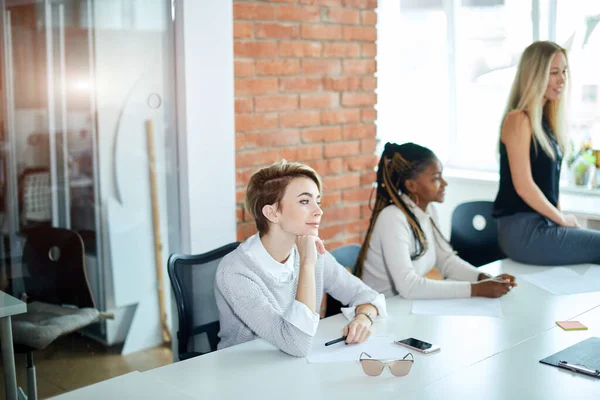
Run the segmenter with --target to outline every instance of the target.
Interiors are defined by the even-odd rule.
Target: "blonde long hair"
[[[566,90],[557,101],[549,100],[544,104],[544,96],[548,85],[551,62],[557,53],[562,52],[567,60],[568,66],[567,50],[551,41],[537,41],[528,46],[521,56],[517,72],[511,89],[507,106],[502,120],[503,122],[509,112],[517,110],[526,112],[529,117],[536,151],[538,144],[548,156],[555,160],[556,156],[548,136],[544,132],[542,126],[542,116],[546,116],[560,148],[564,154],[568,143],[566,122],[567,118],[567,107],[570,84],[569,70],[567,68]]]

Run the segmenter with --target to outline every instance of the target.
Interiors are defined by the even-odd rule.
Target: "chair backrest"
[[[71,305],[81,308],[87,307],[96,308],[90,289],[85,267],[85,253],[83,241],[77,233],[67,229],[43,226],[24,231],[26,239],[22,255],[22,262],[25,272],[24,289],[29,300],[61,305]]]
[[[206,253],[195,255],[172,254],[168,261],[168,272],[177,306],[179,326],[177,335],[179,360],[182,360],[217,350],[219,326],[219,318],[214,291],[214,283],[217,267],[222,258],[239,246],[240,242],[233,242]]]
[[[355,244],[348,244],[350,245],[345,245],[331,251],[332,256],[336,259],[336,261],[349,270],[349,272],[353,274],[355,270],[355,266],[360,250],[360,246]],[[327,317],[341,313],[341,309],[344,305],[337,300],[327,294],[326,299],[325,317]]]
[[[358,257],[360,250],[360,246],[356,244],[350,244],[337,248],[330,252],[336,260],[343,266],[349,269],[352,274],[355,268],[356,261]]]
[[[463,203],[457,206],[452,215],[451,232],[450,242],[455,250],[461,258],[476,266],[480,266],[506,257],[498,246],[497,221],[492,215],[493,207],[493,203],[489,201],[475,201]]]
[[[20,192],[19,195],[20,207],[22,211],[21,215],[24,221],[45,222],[51,220],[51,198],[50,175],[48,168],[42,167],[40,168],[27,168],[21,174],[19,188]]]

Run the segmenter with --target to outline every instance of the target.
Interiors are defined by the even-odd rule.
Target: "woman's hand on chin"
[[[321,254],[325,254],[325,247],[323,241],[319,237],[311,235],[302,235],[296,237],[296,243],[300,257],[301,266],[302,265],[308,264],[313,265],[316,263],[317,253]]]

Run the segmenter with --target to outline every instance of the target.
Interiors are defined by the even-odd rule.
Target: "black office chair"
[[[349,270],[350,273],[354,273],[356,261],[360,251],[360,246],[356,244],[351,244],[342,246],[330,252],[336,261]],[[343,306],[340,302],[328,294],[327,294],[325,318],[340,313]]]
[[[489,201],[474,201],[463,203],[457,206],[452,215],[451,232],[450,243],[461,258],[473,265],[478,267],[506,257],[498,245],[497,224],[496,219],[492,217],[493,203]]]
[[[219,341],[218,334],[220,328],[218,310],[214,293],[214,283],[217,267],[222,258],[239,246],[240,242],[234,242],[211,251],[197,255],[190,255],[172,254],[168,261],[168,272],[177,305],[179,328],[177,334],[179,359],[183,360],[211,352],[216,350]]]
[[[59,337],[83,328],[95,322],[101,317],[95,306],[86,273],[83,241],[77,233],[67,229],[38,226],[24,232],[26,239],[22,256],[22,265],[25,272],[23,282],[25,292],[21,294],[27,301],[27,313],[14,316],[12,330],[16,353],[25,353],[27,358],[27,397],[21,390],[19,398],[37,399],[36,375],[33,354],[35,350],[43,349]]]

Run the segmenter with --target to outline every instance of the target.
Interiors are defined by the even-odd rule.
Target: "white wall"
[[[441,229],[446,238],[450,239],[451,221],[452,213],[456,206],[464,202],[484,200],[491,201],[495,199],[498,188],[498,181],[489,176],[477,177],[477,173],[473,172],[471,178],[468,171],[455,171],[444,177],[449,183],[446,193],[445,203],[436,205],[440,219]],[[566,187],[562,187],[560,196],[561,208],[565,212],[574,214],[582,226],[591,229],[600,229],[600,195],[596,192],[585,191],[581,189]],[[494,174],[480,173],[479,175],[496,175]],[[465,175],[460,178],[455,175]]]
[[[180,181],[182,244],[182,251],[194,253],[204,252],[236,240],[235,189],[235,155],[233,29],[232,1],[194,0],[177,0],[176,5],[176,20],[181,22],[176,29],[178,102],[178,128],[180,139]]]
[[[462,178],[448,177],[444,177],[448,183],[446,191],[446,197],[444,203],[440,204],[436,204],[440,221],[440,229],[446,238],[450,240],[451,222],[452,212],[459,204],[470,201],[481,201],[479,200],[494,201],[498,188],[498,182],[491,180],[474,180]]]
[[[233,42],[233,13],[231,1],[197,0],[175,0],[176,69],[177,83],[177,110],[178,116],[181,234],[180,251],[187,253],[202,253],[236,240],[235,189],[235,152]],[[174,360],[178,359],[176,333],[178,329],[177,311],[173,300],[172,317],[172,345]]]

